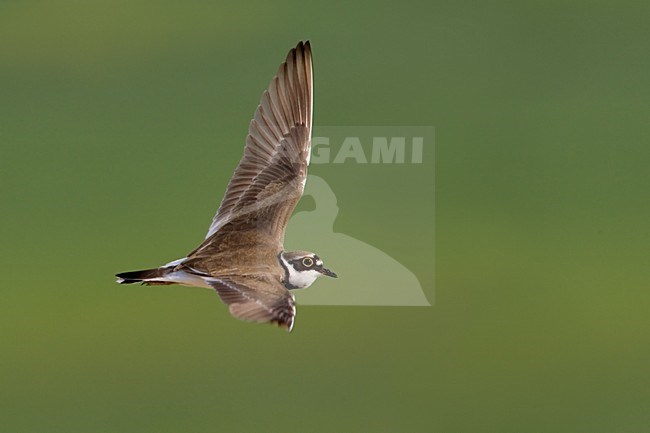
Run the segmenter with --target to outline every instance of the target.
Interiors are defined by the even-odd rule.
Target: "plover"
[[[304,190],[311,149],[313,90],[312,57],[309,42],[300,42],[287,56],[265,92],[250,124],[243,156],[231,179],[204,241],[184,258],[172,261],[158,268],[117,274],[117,282],[122,284],[139,283],[150,285],[177,284],[215,289],[234,317],[247,321],[275,323],[292,331],[296,312],[294,295],[289,290],[307,288],[320,276],[336,277],[335,273],[323,266],[323,262],[316,254],[305,251],[283,251],[284,234],[287,223]]]

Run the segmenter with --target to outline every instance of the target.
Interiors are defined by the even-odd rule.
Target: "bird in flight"
[[[287,56],[265,92],[250,124],[243,156],[229,183],[221,203],[203,242],[185,257],[168,263],[158,268],[116,274],[117,282],[123,284],[140,283],[148,285],[177,284],[215,289],[234,317],[247,321],[274,323],[291,331],[296,313],[295,299],[290,290],[307,288],[320,276],[338,277],[335,273],[324,267],[323,262],[316,254],[305,251],[285,251],[283,245],[286,225],[304,190],[311,150],[313,91],[312,55],[309,42],[300,42]]]

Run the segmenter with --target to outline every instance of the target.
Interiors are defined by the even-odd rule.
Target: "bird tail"
[[[151,269],[127,272],[116,274],[117,279],[116,282],[122,284],[141,283],[147,285],[165,285],[176,284],[170,281],[165,281],[165,277],[173,272],[174,266],[164,267]]]

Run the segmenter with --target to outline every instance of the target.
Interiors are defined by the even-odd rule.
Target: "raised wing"
[[[243,156],[229,184],[224,197],[206,236],[207,240],[229,223],[244,228],[240,225],[254,225],[283,239],[286,222],[303,192],[309,160],[311,142],[313,91],[312,60],[309,42],[301,42],[291,51],[264,93],[250,125]]]
[[[237,275],[210,279],[209,284],[216,289],[222,301],[229,306],[229,311],[234,317],[246,321],[264,323],[275,323],[292,331],[295,315],[295,304],[292,294],[278,281],[265,274],[241,276]]]

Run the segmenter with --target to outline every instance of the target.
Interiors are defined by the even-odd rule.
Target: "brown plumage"
[[[194,285],[186,281],[203,281],[215,289],[234,317],[250,321],[276,323],[289,329],[293,326],[295,307],[293,297],[284,284],[285,273],[277,258],[283,250],[284,232],[288,221],[304,190],[311,145],[313,83],[311,50],[309,42],[301,43],[291,51],[264,93],[250,125],[243,156],[230,181],[225,194],[204,241],[184,259],[169,264],[157,269],[118,274],[119,282],[167,283],[175,278],[183,284]],[[151,274],[158,277],[147,280]]]

